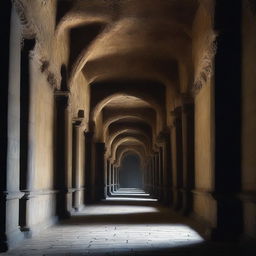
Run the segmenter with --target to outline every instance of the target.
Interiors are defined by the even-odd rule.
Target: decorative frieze
[[[59,83],[60,84],[54,73],[49,69],[50,65],[50,62],[49,61],[44,59],[43,57],[40,61],[41,62],[41,66],[40,68],[41,72],[45,74],[46,76],[47,81],[51,86],[54,90],[54,88],[58,88]]]
[[[25,8],[25,6],[22,0],[12,0],[12,2],[18,15],[19,16],[22,27],[22,36],[27,39],[31,39],[36,37],[36,27],[30,18],[29,18]]]
[[[215,54],[216,54],[217,46],[215,39],[215,35],[212,40],[210,40],[208,48],[205,51],[200,61],[200,64],[198,65],[200,68],[200,69],[197,73],[199,74],[197,75],[196,75],[192,89],[192,93],[195,95],[200,91],[202,87],[206,84],[211,77],[213,72],[213,62]]]

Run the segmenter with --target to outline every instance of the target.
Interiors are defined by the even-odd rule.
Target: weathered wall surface
[[[255,99],[256,91],[256,68],[255,64],[256,54],[255,48],[256,44],[256,22],[255,9],[249,5],[248,1],[243,1],[243,14],[242,35],[243,41],[242,43],[243,47],[242,51],[243,55],[242,60],[242,128],[242,187],[244,192],[248,194],[247,192],[252,193],[256,193],[256,171],[255,173],[256,165],[256,138],[255,134],[256,128],[256,103]],[[250,236],[256,237],[256,208],[255,201],[253,202],[250,197],[244,203],[244,221],[245,233]]]

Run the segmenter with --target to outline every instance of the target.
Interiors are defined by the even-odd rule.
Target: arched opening
[[[121,163],[120,171],[120,187],[123,188],[134,188],[141,189],[143,185],[142,182],[142,172],[141,168],[140,159],[137,155],[133,154],[126,155],[123,159]]]

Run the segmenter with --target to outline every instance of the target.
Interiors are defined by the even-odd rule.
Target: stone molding
[[[164,130],[160,132],[156,139],[157,141],[157,143],[164,144],[162,143],[167,143],[167,139],[169,138],[170,134],[170,129],[166,128]]]
[[[2,200],[4,201],[17,199],[21,199],[24,195],[24,193],[20,191],[0,191],[0,198],[2,202]]]
[[[239,199],[244,202],[250,202],[255,204],[256,202],[256,191],[244,191],[238,195]]]
[[[54,93],[55,98],[58,99],[62,99],[66,101],[64,101],[65,107],[70,108],[71,108],[71,95],[70,91],[66,91],[56,90]]]
[[[206,196],[211,198],[214,199],[213,194],[213,192],[209,190],[203,189],[195,189],[191,191],[193,192],[192,193],[196,195]]]
[[[84,118],[76,117],[77,118],[73,118],[73,123],[76,127],[80,127],[83,126],[83,122]]]
[[[23,190],[22,193],[23,195],[22,199],[26,199],[27,200],[31,198],[38,197],[38,196],[51,195],[59,193],[59,190],[39,190],[31,191]]]
[[[256,202],[256,192],[248,192],[236,193],[220,192],[203,189],[195,189],[191,191],[193,192],[192,193],[196,195],[200,195],[209,197],[214,200],[219,202],[222,201],[231,201],[238,200],[245,201]]]

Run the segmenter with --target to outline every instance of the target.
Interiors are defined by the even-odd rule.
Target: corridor
[[[256,245],[256,99],[256,0],[0,0],[0,6],[3,29],[0,81],[0,252],[9,255],[169,255],[177,256],[194,255],[212,256],[255,255],[248,244]]]
[[[141,190],[137,189],[121,189],[115,193],[113,198],[108,198],[97,204],[87,206],[85,210],[74,214],[70,219],[63,221],[57,225],[47,229],[37,236],[30,240],[25,241],[17,248],[1,255],[25,255],[29,256],[38,255],[91,255],[95,256],[106,255],[128,255],[132,256],[141,255],[154,255],[158,256],[165,255],[175,256],[198,255],[211,255],[216,256],[225,255],[229,252],[237,252],[237,247],[233,245],[229,247],[218,244],[214,244],[206,243],[200,234],[200,227],[196,226],[193,222],[171,211],[169,208],[161,206],[156,200],[151,198]]]

